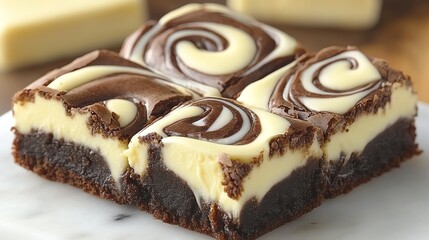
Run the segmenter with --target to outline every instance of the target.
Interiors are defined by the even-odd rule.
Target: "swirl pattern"
[[[81,108],[86,107],[97,113],[97,116],[103,116],[105,122],[109,123],[112,116],[118,123],[122,133],[129,137],[141,130],[149,121],[164,114],[175,106],[192,98],[192,93],[163,79],[138,65],[126,60],[111,52],[99,52],[97,51],[89,54],[60,70],[55,75],[48,78],[44,84],[49,88],[60,91],[63,99],[71,106]]]
[[[144,66],[154,71],[168,76],[177,83],[197,91],[206,96],[216,96],[220,94],[227,97],[235,97],[245,86],[277,69],[286,63],[294,60],[297,49],[297,42],[287,35],[275,29],[257,22],[252,19],[237,14],[226,8],[211,4],[190,4],[172,12],[166,15],[157,23],[153,22],[148,24],[128,38],[120,52],[123,56]]]
[[[308,57],[304,60],[304,64],[299,64],[293,68],[281,77],[278,84],[275,89],[270,101],[270,108],[283,108],[314,112],[329,112],[339,114],[344,114],[354,107],[360,100],[381,86],[381,76],[377,69],[366,56],[354,48],[342,49],[334,47],[325,49],[321,51],[313,57]]]
[[[206,98],[192,103],[187,107],[197,107],[201,110],[198,115],[181,119],[169,125],[164,127],[163,131],[168,136],[181,136],[208,141],[221,144],[230,145],[239,145],[246,144],[253,141],[259,134],[261,130],[260,122],[256,114],[247,109],[228,100],[213,98]]]

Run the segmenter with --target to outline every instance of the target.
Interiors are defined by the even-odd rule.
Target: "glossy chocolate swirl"
[[[97,115],[106,125],[110,125],[114,128],[120,128],[121,135],[129,138],[140,130],[150,121],[165,114],[174,107],[183,102],[192,99],[192,92],[165,80],[159,76],[140,66],[123,58],[112,52],[104,51],[96,51],[86,55],[61,69],[52,72],[35,83],[33,87],[38,86],[48,91],[53,91],[58,95],[71,107],[88,109]]]
[[[350,110],[363,98],[376,90],[381,86],[382,78],[376,67],[371,62],[368,58],[355,48],[346,48],[330,47],[322,50],[314,56],[303,59],[303,63],[299,63],[280,78],[269,103],[271,109],[281,108],[293,115],[291,110],[307,112],[328,112],[338,114],[345,114]]]
[[[164,127],[164,133],[168,136],[181,136],[208,141],[221,144],[230,145],[239,145],[246,144],[253,141],[259,134],[261,130],[260,122],[256,114],[230,100],[214,98],[206,98],[192,103],[188,106],[197,107],[201,110],[199,115],[184,118]]]
[[[121,55],[146,67],[156,72],[164,74],[172,78],[175,82],[198,92],[206,96],[217,96],[221,94],[227,97],[235,97],[245,86],[277,69],[286,63],[293,61],[297,52],[297,44],[295,40],[280,31],[234,12],[222,6],[214,4],[190,4],[167,14],[157,22],[150,22],[144,26],[127,39],[121,51]]]

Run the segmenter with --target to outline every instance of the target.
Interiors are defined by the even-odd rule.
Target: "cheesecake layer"
[[[392,87],[392,91],[390,101],[382,108],[377,109],[375,113],[363,114],[359,116],[349,125],[342,131],[332,134],[329,138],[329,142],[323,147],[326,161],[335,161],[341,155],[345,155],[346,162],[350,158],[352,154],[360,154],[376,136],[395,123],[400,119],[407,119],[411,121],[417,113],[417,97],[412,88],[408,86],[402,86],[398,83],[395,83]]]

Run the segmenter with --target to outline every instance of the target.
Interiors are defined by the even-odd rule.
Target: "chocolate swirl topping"
[[[206,96],[214,96],[220,93],[226,97],[235,97],[245,86],[277,69],[283,65],[294,60],[296,54],[301,54],[302,50],[298,50],[295,40],[278,30],[236,13],[219,5],[211,4],[190,4],[166,15],[157,22],[151,21],[127,39],[121,51],[121,55],[146,67],[156,72],[171,76],[177,83],[197,91]]]
[[[167,126],[165,126],[163,130],[166,135],[171,136],[181,136],[208,141],[221,144],[230,145],[243,145],[251,142],[260,134],[261,130],[260,122],[256,114],[230,100],[215,98],[205,98],[186,105],[200,108],[202,110],[200,115],[183,118]]]
[[[29,87],[37,88],[61,97],[70,108],[77,108],[88,109],[103,122],[111,128],[117,129],[116,132],[122,137],[130,138],[140,130],[149,122],[165,114],[175,106],[192,98],[192,92],[175,85],[135,63],[129,61],[112,52],[103,50],[90,53],[78,59],[64,67],[48,74]]]
[[[314,56],[308,55],[304,57],[292,68],[281,77],[271,97],[269,104],[269,108],[276,112],[283,112],[296,117],[305,118],[314,113],[321,112],[326,112],[338,114],[345,114],[355,106],[361,99],[375,91],[381,86],[382,78],[376,67],[371,62],[369,59],[355,48],[350,47],[346,49],[345,48],[331,47],[322,50]]]

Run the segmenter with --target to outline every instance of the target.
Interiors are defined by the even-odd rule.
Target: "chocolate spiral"
[[[230,100],[215,98],[205,98],[194,102],[186,106],[197,107],[203,110],[200,115],[183,118],[169,125],[164,127],[163,131],[168,136],[181,136],[208,141],[221,144],[232,145],[240,145],[250,143],[258,136],[261,131],[261,126],[257,115],[248,109],[241,106]]]
[[[79,108],[88,108],[98,116],[105,122],[109,124],[112,118],[117,121],[123,135],[130,137],[143,128],[149,121],[166,113],[175,106],[192,98],[191,92],[183,89],[179,86],[175,87],[172,83],[164,80],[155,74],[145,69],[140,66],[122,58],[115,53],[104,51],[96,51],[81,58],[54,73],[52,76],[47,76],[42,84],[49,88],[60,92],[59,93],[66,103],[72,107]]]
[[[166,15],[157,22],[150,22],[126,40],[121,52],[123,56],[155,71],[173,78],[176,82],[199,92],[203,95],[216,95],[220,93],[227,97],[233,97],[247,85],[275,70],[285,64],[294,60],[297,49],[296,41],[280,31],[240,15],[222,6],[213,4],[190,4],[172,12]]]
[[[313,57],[308,57],[304,60],[305,64],[299,63],[293,68],[280,78],[279,82],[275,89],[270,101],[270,108],[282,108],[288,110],[294,109],[299,111],[310,112],[329,112],[339,114],[344,114],[351,109],[363,98],[380,87],[381,83],[381,76],[377,69],[368,58],[356,49],[350,47],[346,49],[342,48],[332,47],[321,51]]]

